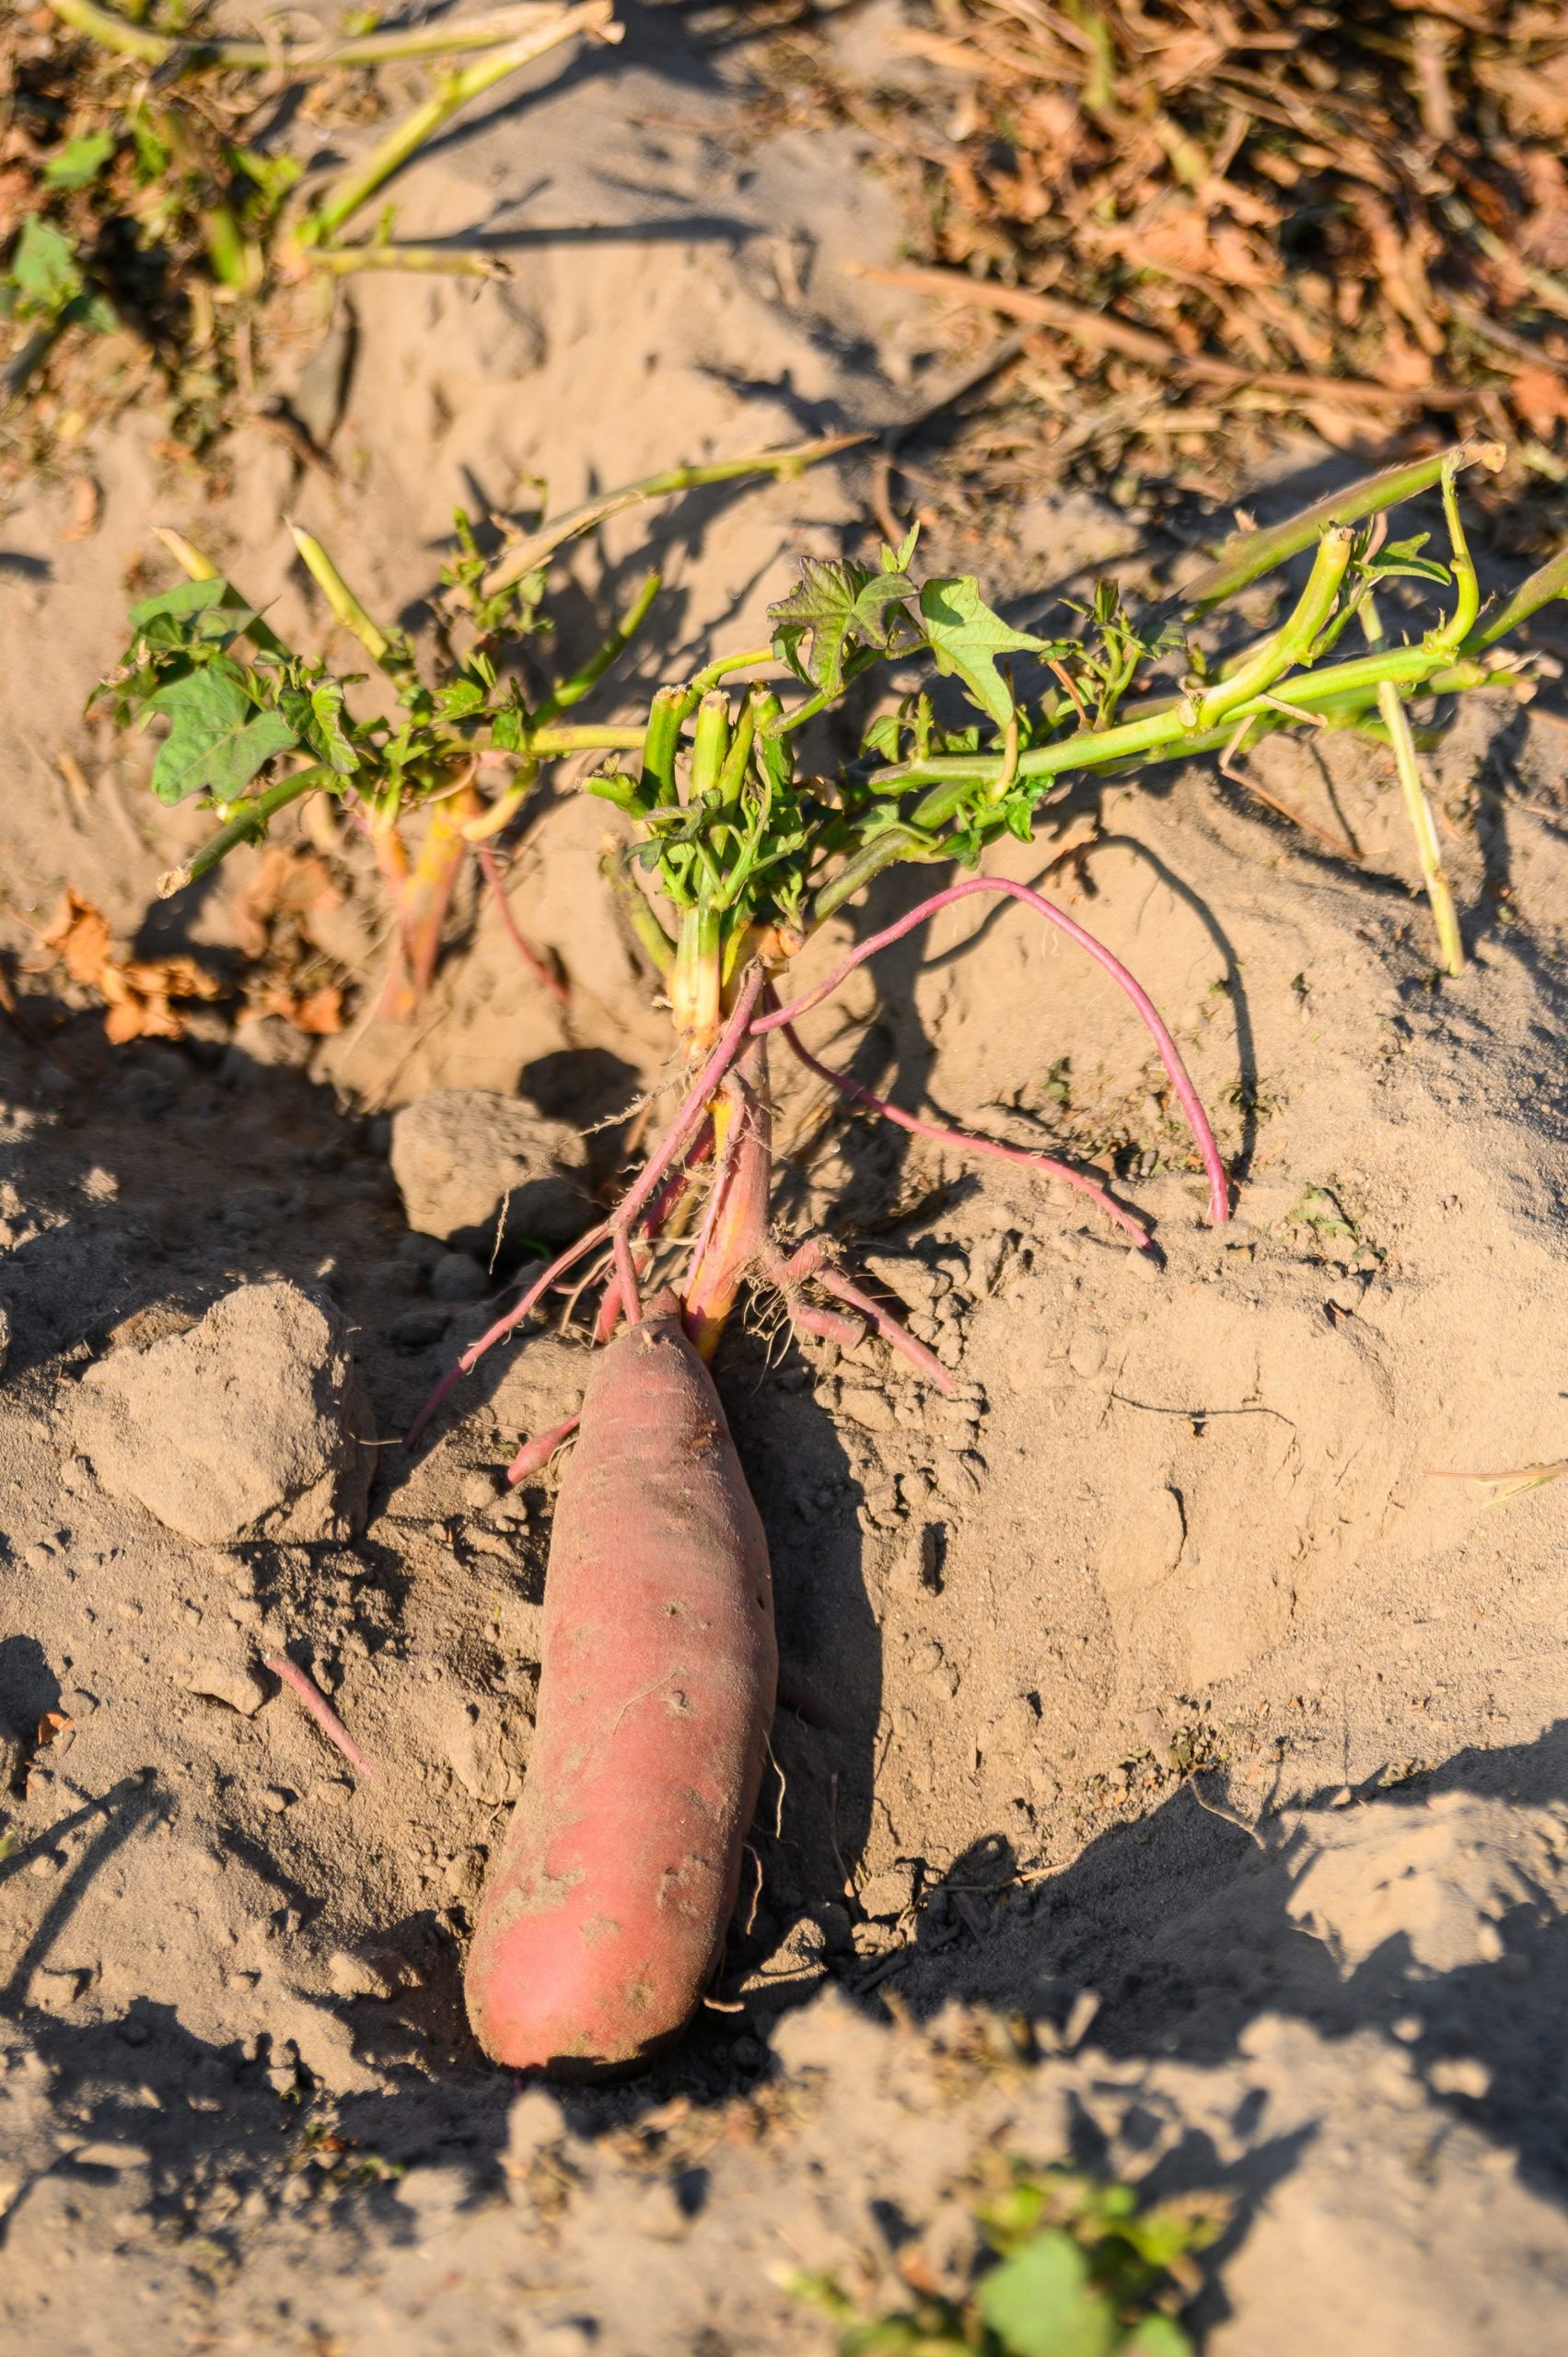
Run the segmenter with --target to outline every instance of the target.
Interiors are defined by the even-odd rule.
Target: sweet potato
[[[755,1806],[775,1693],[777,1662],[767,1545],[709,1373],[684,1332],[676,1296],[667,1292],[597,1358],[556,1510],[547,1573],[537,1727],[527,1782],[482,1899],[465,1983],[469,2015],[482,2046],[500,2064],[584,2078],[633,2067],[678,2033],[695,2007],[715,1964],[738,1892],[745,1836]]]

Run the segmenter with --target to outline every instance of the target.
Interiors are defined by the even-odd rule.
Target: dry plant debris
[[[220,994],[220,982],[184,954],[143,959],[116,953],[109,923],[98,908],[67,887],[52,920],[39,936],[38,949],[24,962],[28,970],[44,973],[60,965],[70,981],[95,993],[106,1006],[105,1031],[117,1045],[145,1037],[178,1040],[184,1036],[185,1023],[174,1000],[214,1000]]]
[[[1133,504],[1157,481],[1218,497],[1281,420],[1302,420],[1337,446],[1456,417],[1512,442],[1523,469],[1555,487],[1568,477],[1568,16],[1542,0],[1367,0],[1348,8],[1295,8],[1280,0],[939,0],[909,7],[875,80],[847,69],[809,15],[772,34],[766,69],[775,108],[851,121],[874,136],[905,185],[915,269],[879,273],[1022,321],[1028,331],[1005,379],[1008,395],[969,435],[965,471],[977,493],[1084,476]]]
[[[292,333],[319,332],[335,282],[351,273],[399,269],[489,278],[504,273],[498,258],[459,238],[419,246],[396,240],[390,207],[367,214],[389,183],[461,109],[543,54],[580,37],[618,41],[610,0],[524,0],[457,23],[377,31],[374,19],[338,41],[231,41],[203,33],[203,8],[122,16],[92,0],[49,0],[47,6],[10,12],[0,34],[0,490],[131,403],[150,395],[166,405],[173,454],[202,454],[240,408],[273,417],[305,457],[322,456],[262,380]],[[387,109],[391,125],[364,153],[339,168],[308,168],[284,136],[296,119],[319,133],[374,121]],[[424,92],[407,110],[390,106],[377,70],[412,64]]]
[[[313,928],[313,920],[342,906],[343,896],[321,857],[271,842],[262,847],[253,877],[232,897],[231,914],[238,947],[249,962],[241,1022],[275,1015],[308,1036],[325,1036],[343,1028],[343,988],[340,981],[330,978],[331,954]]]

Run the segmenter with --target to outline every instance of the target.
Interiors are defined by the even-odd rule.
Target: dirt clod
[[[75,1441],[110,1496],[135,1499],[169,1529],[213,1546],[264,1528],[275,1537],[311,1540],[347,1537],[363,1515],[369,1477],[365,1422],[343,1324],[336,1310],[289,1283],[244,1286],[220,1299],[197,1325],[140,1352],[124,1349],[89,1366],[77,1393],[73,1422]]]
[[[565,1242],[586,1224],[589,1210],[580,1179],[587,1158],[578,1134],[564,1123],[549,1120],[515,1100],[483,1089],[440,1089],[401,1109],[392,1120],[390,1163],[411,1227],[489,1260],[498,1247],[517,1248],[527,1237],[554,1244]]]

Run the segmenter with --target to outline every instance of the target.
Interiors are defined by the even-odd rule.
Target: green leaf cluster
[[[574,701],[575,681],[546,682],[532,697],[517,671],[504,678],[497,659],[515,639],[540,635],[550,627],[540,609],[543,581],[531,575],[487,600],[477,594],[483,563],[466,517],[459,517],[459,555],[443,578],[457,602],[441,614],[439,675],[433,685],[422,679],[410,641],[397,632],[376,632],[377,664],[392,684],[394,708],[355,715],[350,693],[365,674],[335,674],[322,660],[301,656],[285,644],[256,608],[222,576],[187,580],[132,609],[130,645],[93,698],[107,697],[122,727],[167,724],[152,771],[152,790],[166,804],[202,795],[220,807],[246,793],[280,757],[295,752],[319,772],[321,787],[337,792],[351,782],[373,814],[389,820],[447,787],[478,749],[513,753],[525,777],[533,770],[532,740],[540,714]]]
[[[7,313],[24,321],[37,321],[47,325],[82,323],[102,330],[115,326],[112,308],[90,284],[73,241],[64,231],[40,215],[27,217],[16,238],[8,262],[0,273],[0,301]]]
[[[126,724],[167,723],[153,781],[161,796],[231,802],[281,758],[308,763],[320,788],[353,791],[376,825],[482,777],[498,828],[521,810],[549,762],[589,749],[620,756],[579,782],[631,821],[632,840],[606,856],[630,920],[663,970],[702,970],[703,1004],[714,1004],[714,982],[758,946],[786,958],[814,927],[896,861],[974,863],[1004,832],[1029,842],[1043,805],[1085,773],[1125,774],[1307,723],[1373,729],[1388,685],[1401,697],[1514,680],[1520,665],[1494,643],[1551,598],[1568,594],[1568,561],[1553,559],[1487,621],[1445,476],[1452,564],[1434,564],[1418,539],[1382,544],[1376,517],[1353,536],[1337,526],[1321,535],[1308,581],[1272,630],[1229,655],[1209,653],[1169,603],[1135,615],[1109,580],[1069,610],[1073,629],[1051,639],[1014,625],[989,605],[973,575],[917,577],[914,534],[871,565],[812,558],[772,611],[772,644],[725,656],[656,690],[640,725],[579,726],[566,719],[634,637],[659,586],[652,575],[595,654],[568,677],[551,676],[540,649],[551,628],[546,572],[555,552],[626,501],[595,502],[525,543],[541,561],[514,580],[482,551],[470,519],[460,515],[427,652],[371,620],[310,535],[296,536],[319,588],[383,676],[375,698],[355,698],[356,678],[295,654],[227,582],[195,582],[136,608],[126,658],[107,685]],[[1330,661],[1340,635],[1377,583],[1454,589],[1452,608],[1421,635]],[[842,703],[860,679],[920,663],[958,693],[897,678],[898,702],[870,717],[854,755],[821,765],[802,756],[807,724]],[[791,675],[779,689],[752,678],[774,660]],[[1282,564],[1311,543],[1283,546]]]
[[[824,2310],[840,2328],[839,2357],[1189,2357],[1193,2344],[1177,2318],[1200,2286],[1194,2258],[1222,2233],[1227,2207],[1214,2197],[1143,2206],[1136,2189],[1063,2169],[1035,2170],[1016,2163],[1000,2195],[977,2202],[975,2217],[996,2258],[960,2297],[919,2296],[908,2308],[877,2316],[864,2316],[830,2276],[800,2274],[789,2283],[796,2295]]]
[[[280,667],[264,639],[247,664],[234,652],[260,619],[222,577],[185,582],[132,610],[133,638],[122,665],[110,684],[117,717],[122,726],[142,725],[157,716],[169,724],[151,772],[153,792],[166,804],[178,803],[193,794],[207,793],[216,804],[233,800],[276,757],[302,741],[282,709],[281,689],[296,680],[266,677],[261,666]]]
[[[997,668],[998,657],[1012,654],[1055,655],[1062,647],[1011,627],[987,605],[973,576],[932,579],[918,585],[908,570],[916,542],[917,527],[897,552],[884,546],[877,572],[855,563],[805,559],[797,589],[771,608],[776,656],[825,701],[836,701],[850,681],[876,662],[930,655],[939,673],[958,679],[971,702],[998,726],[1006,726],[1014,711],[1013,691]]]

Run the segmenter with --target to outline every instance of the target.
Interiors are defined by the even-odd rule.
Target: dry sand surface
[[[758,1836],[761,1889],[699,2026],[644,2083],[557,2099],[489,2070],[463,2026],[458,1974],[487,1852],[527,1772],[552,1483],[501,1488],[517,1439],[572,1412],[584,1350],[552,1334],[492,1356],[412,1452],[392,1438],[486,1311],[485,1238],[508,1184],[554,1157],[527,1215],[563,1220],[613,1166],[622,1109],[661,1073],[663,1019],[598,887],[604,805],[559,804],[512,873],[517,919],[572,976],[569,1014],[528,981],[488,908],[459,902],[462,946],[412,1029],[358,1020],[326,1040],[199,1008],[185,1041],[111,1049],[85,1001],[59,1030],[0,1028],[0,2309],[18,2350],[684,2357],[826,2349],[829,2328],[776,2285],[784,2268],[832,2268],[868,2302],[893,2297],[912,2248],[960,2264],[965,2176],[990,2145],[1232,2200],[1191,2325],[1213,2357],[1546,2357],[1568,2330],[1568,1704],[1563,1487],[1504,1501],[1458,1480],[1568,1457],[1562,1025],[1568,992],[1568,738],[1489,702],[1464,714],[1433,761],[1474,962],[1438,988],[1387,763],[1365,747],[1266,747],[1259,774],[1354,831],[1365,866],[1339,865],[1199,769],[1076,798],[1005,872],[1040,876],[1135,968],[1181,1040],[1238,1181],[1235,1222],[1213,1230],[1135,1025],[1098,977],[1014,910],[948,910],[809,1022],[867,1084],[1007,1136],[1132,1144],[1125,1190],[1156,1222],[1158,1256],[1138,1256],[1074,1199],[854,1120],[785,1086],[782,1217],[827,1225],[908,1310],[959,1384],[947,1404],[879,1352],[784,1344],[759,1309],[726,1341],[717,1376],[772,1546],[786,1689]],[[69,879],[146,953],[180,946],[231,968],[244,853],[215,886],[158,904],[154,882],[201,822],[153,812],[141,752],[75,717],[122,640],[123,578],[164,520],[197,535],[288,631],[312,620],[281,517],[316,526],[374,607],[405,612],[432,586],[455,503],[508,505],[522,473],[548,474],[555,505],[659,465],[895,417],[930,398],[924,313],[841,273],[896,248],[894,207],[847,134],[751,138],[733,78],[664,15],[632,14],[628,41],[447,140],[410,180],[404,226],[517,230],[509,284],[356,286],[356,350],[329,476],[256,427],[237,437],[230,495],[211,506],[134,417],[90,454],[102,514],[74,540],[70,483],[41,482],[0,523],[4,940],[22,951]],[[603,710],[711,642],[746,644],[798,558],[862,530],[865,478],[852,466],[620,519],[573,572],[582,636],[658,550],[671,580],[647,654]],[[1127,549],[1124,519],[1081,494],[946,554],[1035,603]],[[356,1774],[262,1662],[282,1650],[308,1666],[380,1772]],[[354,889],[331,918],[342,966],[374,977],[378,919]],[[1342,463],[1286,451],[1260,511],[1281,513]],[[900,878],[837,925],[842,943],[915,900]]]

